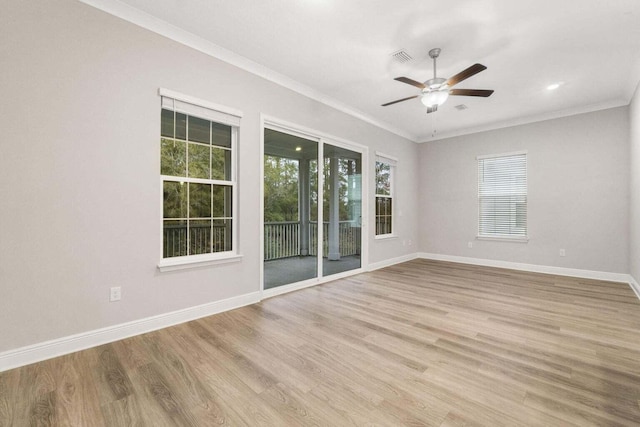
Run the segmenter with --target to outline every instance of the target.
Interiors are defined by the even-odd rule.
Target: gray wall
[[[636,90],[629,109],[631,134],[630,135],[630,242],[629,261],[630,273],[639,284],[640,282],[640,83]]]
[[[382,242],[370,239],[370,262],[378,262],[415,252],[415,247],[402,246],[402,239],[415,238],[417,215],[417,145],[227,64],[73,0],[56,0],[44,2],[7,2],[0,16],[0,51],[3,67],[0,75],[2,147],[0,167],[0,352],[7,350],[258,291],[260,259],[257,241],[260,231],[259,118],[262,113],[371,147],[369,169],[372,174],[375,149],[399,158],[397,205],[404,215],[396,228],[401,238]],[[159,86],[243,111],[239,149],[239,243],[244,259],[239,263],[161,274],[157,270],[161,240],[160,230],[159,129]],[[122,286],[123,300],[117,303],[108,303],[110,286]],[[367,198],[373,215],[373,197]]]
[[[629,130],[628,107],[613,109],[480,133],[421,144],[419,152],[420,170],[420,248],[422,252],[486,259],[628,274],[629,150]],[[528,243],[486,241],[474,240],[477,233],[477,175],[476,156],[510,152],[528,150],[528,227],[530,239]],[[566,257],[559,257],[560,248],[566,249]],[[474,244],[471,249],[466,246],[470,240]]]

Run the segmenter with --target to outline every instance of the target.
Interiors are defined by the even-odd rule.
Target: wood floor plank
[[[320,400],[320,404],[329,406],[346,420],[345,424],[357,426],[392,426],[397,424],[397,420],[376,406],[352,392],[341,384],[330,381],[324,381],[312,390],[310,393]]]
[[[456,412],[452,411],[447,414],[445,419],[439,427],[481,427],[481,424]]]
[[[210,425],[255,426],[319,425],[472,427],[555,426],[640,426],[640,302],[627,284],[419,259],[268,299],[253,305],[9,371],[0,373],[0,427],[41,425],[134,426],[191,426]]]
[[[102,417],[106,426],[113,427],[123,426],[138,427],[143,427],[152,424],[150,417],[145,417],[145,413],[140,406],[137,395],[130,395],[125,398],[102,405],[101,410]],[[80,425],[92,425],[90,424],[77,424]],[[97,421],[98,417],[93,418]]]
[[[19,378],[22,370],[18,369],[0,373],[0,426],[9,426],[18,424],[20,406],[18,405],[26,396],[19,396],[18,393],[20,391],[19,384]]]
[[[525,405],[554,415],[562,419],[576,424],[582,426],[617,427],[628,426],[637,426],[637,423],[623,421],[619,422],[611,419],[611,415],[606,413],[599,415],[594,414],[583,409],[572,407],[565,402],[559,401],[555,399],[541,396],[532,393],[528,393],[525,399]]]
[[[57,406],[56,405],[56,393],[52,391],[46,393],[40,394],[31,405],[29,413],[29,425],[38,427],[53,426],[57,424],[56,415]]]
[[[219,387],[219,383],[213,381],[209,381],[207,375],[209,368],[215,369],[211,362],[211,356],[207,356],[206,352],[186,334],[180,331],[184,325],[173,328],[163,337],[166,343],[172,347],[174,351],[182,356],[185,362],[188,361],[193,376],[199,380],[196,393],[193,394],[203,397],[209,396],[208,400],[199,403],[192,407],[193,414],[201,425],[243,425],[244,423],[231,407],[224,402],[220,395],[225,393],[225,387]],[[204,391],[197,390],[202,387]]]
[[[84,364],[88,361],[78,352],[51,360],[52,372],[56,382],[57,424],[73,426],[90,425],[98,427],[104,425],[101,419],[97,419],[92,415],[101,411],[96,385],[90,376],[83,375],[87,368]]]
[[[300,366],[299,359],[292,358],[293,354],[293,348],[278,343],[277,338],[273,339],[269,334],[269,330],[277,328],[276,321],[270,321],[270,328],[259,329],[253,326],[257,322],[250,311],[236,313],[232,316],[217,316],[208,320],[208,324],[221,332],[226,340],[235,344],[243,349],[243,354],[251,360],[263,360],[263,369],[273,376],[283,377],[287,378],[287,384],[305,393],[309,391],[319,383],[308,371],[308,366]],[[233,331],[232,335],[227,331]]]
[[[275,411],[257,399],[257,393],[248,385],[244,375],[240,376],[236,375],[238,367],[227,360],[221,360],[216,348],[212,347],[208,341],[200,339],[197,333],[191,328],[192,324],[188,323],[171,328],[171,335],[180,345],[177,349],[188,359],[204,386],[208,388],[213,397],[211,402],[203,406],[194,407],[193,411],[195,415],[200,415],[203,419],[215,420],[219,424],[258,426],[268,426],[281,424],[282,420]]]
[[[135,377],[138,383],[142,384],[143,393],[138,393],[143,395],[146,399],[147,406],[154,406],[157,416],[155,422],[161,419],[170,425],[181,426],[198,426],[198,423],[190,409],[190,405],[181,399],[174,390],[179,385],[170,383],[162,372],[163,368],[158,364],[153,362],[137,368],[137,374]]]
[[[312,395],[303,395],[288,387],[282,383],[278,383],[260,393],[259,398],[271,407],[275,409],[285,421],[285,425],[321,426],[329,420],[333,421],[334,425],[343,425],[348,421],[339,413],[334,411],[332,407],[328,405],[318,404],[319,399]]]
[[[50,371],[51,361],[44,361],[44,362],[26,366],[21,371],[19,377],[18,388],[12,393],[13,401],[13,407],[14,419],[18,425],[29,425],[33,423],[42,425],[46,425],[46,422],[52,422],[55,415],[55,407],[50,407],[49,404],[53,403],[55,398],[55,380]]]
[[[114,352],[112,344],[107,344],[89,350],[90,353],[95,353],[96,360],[89,365],[96,365],[96,369],[93,373],[99,376],[99,384],[102,395],[102,401],[113,401],[122,399],[133,393],[132,383],[120,360]]]

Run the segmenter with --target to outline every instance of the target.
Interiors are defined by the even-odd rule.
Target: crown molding
[[[629,105],[629,100],[619,99],[603,103],[584,106],[502,121],[439,134],[435,137],[425,134],[421,135],[413,134],[369,115],[321,92],[216,44],[118,0],[78,0],[78,1],[136,25],[237,67],[344,113],[365,122],[416,143],[423,143],[441,140],[459,136],[511,127],[623,106]],[[635,74],[629,79],[636,83],[637,78]],[[636,70],[640,70],[640,59],[636,64]]]
[[[415,135],[377,119],[344,103],[326,95],[312,88],[227,49],[131,6],[117,0],[78,0],[78,1],[141,27],[225,62],[319,102],[365,122],[414,142],[419,142]]]
[[[583,106],[562,110],[524,117],[511,119],[474,127],[449,132],[445,132],[435,137],[424,136],[418,138],[419,143],[425,143],[466,135],[528,124],[592,112],[625,106],[629,104],[629,100],[617,99],[618,100],[609,101],[602,103]]]

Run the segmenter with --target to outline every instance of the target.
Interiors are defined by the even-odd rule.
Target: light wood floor
[[[417,260],[266,300],[262,303],[14,370],[0,374],[0,426],[28,425],[123,426],[300,425],[525,426],[640,426],[640,302],[626,284],[586,280],[422,260]]]

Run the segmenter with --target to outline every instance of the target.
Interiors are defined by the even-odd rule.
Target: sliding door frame
[[[360,273],[365,271],[368,264],[368,241],[369,197],[369,148],[364,145],[329,135],[319,131],[301,126],[273,117],[261,114],[260,119],[260,240],[260,291],[263,299],[269,297],[319,284]],[[361,205],[362,212],[361,225],[361,264],[360,268],[327,276],[323,275],[322,262],[323,264],[322,247],[324,239],[323,227],[318,226],[317,252],[317,277],[299,282],[280,286],[265,290],[264,285],[264,137],[265,128],[318,142],[317,174],[318,190],[318,224],[322,224],[323,219],[323,203],[322,190],[324,186],[324,175],[321,170],[324,160],[324,144],[328,144],[360,153],[361,157],[361,192],[362,196]]]

